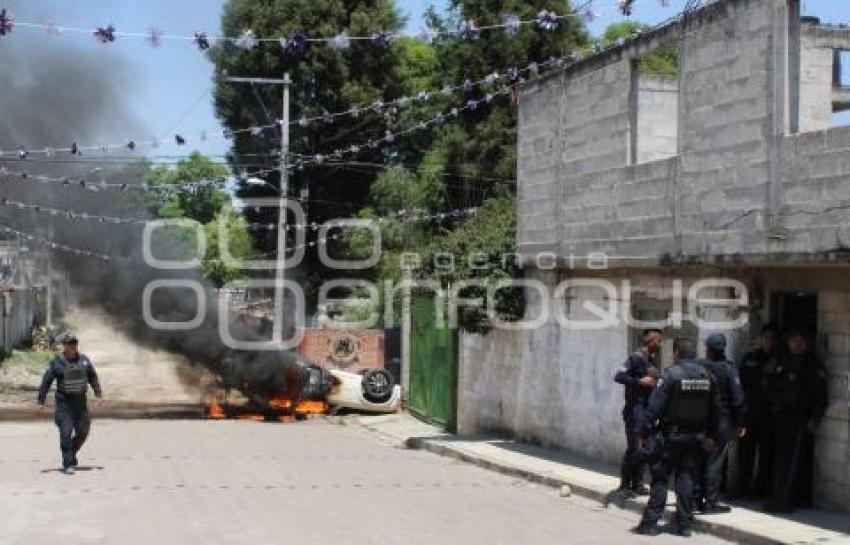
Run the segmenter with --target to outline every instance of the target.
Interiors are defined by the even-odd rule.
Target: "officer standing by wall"
[[[48,392],[55,379],[57,383],[55,417],[55,422],[59,431],[62,460],[62,471],[67,474],[73,474],[78,463],[77,454],[88,436],[91,421],[88,409],[86,394],[90,384],[99,402],[102,397],[101,387],[94,367],[89,358],[78,351],[78,340],[73,334],[67,333],[60,338],[62,345],[62,352],[52,359],[43,377],[38,395],[38,405],[44,407]]]
[[[790,512],[796,507],[811,507],[815,438],[827,407],[828,395],[825,366],[812,350],[807,336],[801,331],[791,331],[787,338],[787,354],[782,357],[770,387],[770,415],[774,432],[774,476],[772,497],[766,507],[770,512]]]
[[[765,478],[772,466],[772,461],[767,450],[758,447],[769,432],[766,392],[764,377],[774,371],[778,365],[779,331],[775,325],[769,323],[762,327],[758,347],[746,353],[740,363],[738,370],[746,404],[745,420],[746,434],[738,440],[736,453],[737,479],[735,493],[736,497],[742,499],[763,497],[769,492]],[[754,480],[757,466],[762,477]]]
[[[672,350],[676,364],[665,370],[650,398],[647,408],[640,413],[639,424],[642,450],[646,449],[648,438],[654,426],[660,428],[663,438],[663,445],[660,449],[660,456],[651,463],[652,480],[650,497],[640,523],[633,532],[646,535],[657,535],[661,532],[658,524],[665,508],[670,475],[675,473],[676,513],[674,532],[685,537],[690,536],[694,518],[693,509],[693,480],[701,451],[713,449],[714,438],[718,437],[719,431],[720,400],[717,387],[710,373],[696,361],[696,348],[694,343],[687,339],[677,339]]]
[[[713,452],[704,456],[702,461],[695,508],[705,514],[730,512],[731,506],[719,503],[726,471],[730,441],[736,436],[743,437],[747,434],[744,425],[744,396],[737,368],[726,357],[726,337],[721,333],[711,333],[705,341],[706,359],[701,363],[712,376],[717,387],[721,405],[720,420],[720,432],[716,439],[716,444]]]
[[[640,458],[638,448],[637,422],[638,414],[645,407],[659,375],[659,369],[656,359],[663,342],[662,332],[657,329],[649,329],[642,333],[643,346],[628,357],[623,366],[615,375],[615,382],[625,385],[625,402],[622,415],[624,421],[627,447],[621,463],[621,479],[619,491],[631,496],[646,495],[650,492],[644,483],[645,464]]]

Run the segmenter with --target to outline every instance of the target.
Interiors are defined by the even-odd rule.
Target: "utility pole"
[[[274,297],[274,317],[272,331],[272,338],[274,342],[282,342],[284,321],[285,293],[284,285],[285,277],[287,205],[288,193],[288,160],[290,136],[289,132],[290,120],[290,94],[291,78],[289,72],[285,72],[283,79],[241,77],[225,77],[226,81],[238,83],[283,85],[281,143],[279,163],[280,167],[280,192],[277,237],[277,252]]]

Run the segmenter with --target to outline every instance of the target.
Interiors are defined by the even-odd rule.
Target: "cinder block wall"
[[[816,479],[815,494],[819,504],[834,509],[850,511],[850,438],[848,434],[850,423],[848,416],[850,405],[848,379],[850,376],[850,291],[825,291],[820,293],[819,304],[820,349],[828,369],[829,377],[830,404],[818,440],[818,447],[816,451]]]
[[[806,202],[831,204],[850,195],[850,164],[844,158],[850,133],[845,126],[815,133],[789,134],[796,77],[785,55],[791,43],[788,19],[795,9],[781,0],[721,0],[699,11],[692,19],[583,62],[525,88],[520,101],[518,175],[519,249],[526,256],[549,250],[561,256],[603,252],[627,265],[654,265],[671,258],[708,261],[729,256],[748,256],[764,261],[766,257],[793,254],[805,262],[820,253],[850,247],[850,243],[837,236],[835,227],[850,219],[846,206],[821,217],[794,209],[810,182],[815,189]],[[657,116],[639,106],[636,121],[629,107],[633,60],[667,42],[680,44],[677,140],[679,156],[643,163],[644,159],[661,156],[652,150],[660,136],[647,128]],[[810,73],[822,69],[821,79],[832,77],[831,65],[813,61],[811,30],[803,32],[801,108],[801,126],[809,128],[814,87],[824,85]],[[638,126],[637,165],[630,165],[632,124]],[[656,127],[665,142],[672,136],[665,122]],[[837,38],[819,38],[817,44],[833,44]]]

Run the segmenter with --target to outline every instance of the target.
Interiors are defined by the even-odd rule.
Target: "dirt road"
[[[201,394],[187,382],[197,379],[197,374],[191,371],[186,360],[182,356],[138,345],[113,325],[108,315],[92,311],[77,310],[69,313],[65,318],[68,324],[80,339],[80,350],[88,355],[95,363],[106,398],[111,401],[141,403],[189,403],[198,402]]]
[[[138,344],[114,326],[109,316],[99,311],[87,310],[74,310],[65,315],[65,321],[80,340],[80,350],[88,355],[95,364],[103,390],[107,408],[113,411],[114,416],[150,416],[158,407],[173,414],[174,408],[200,407],[202,396],[198,385],[204,374],[192,368],[184,357]],[[30,418],[35,408],[35,393],[50,354],[32,355],[26,364],[14,369],[5,368],[0,378],[0,418]],[[48,405],[52,405],[52,393],[48,398]]]

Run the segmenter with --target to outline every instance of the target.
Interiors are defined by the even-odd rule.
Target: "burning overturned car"
[[[401,399],[401,388],[394,383],[392,375],[384,369],[363,369],[358,372],[324,368],[294,354],[286,353],[276,368],[246,380],[244,376],[240,382],[235,384],[227,379],[235,374],[225,372],[212,388],[207,400],[207,416],[216,419],[232,418],[265,421],[288,421],[305,418],[310,415],[332,413],[342,410],[348,410],[375,413],[391,413],[399,410]],[[241,399],[234,402],[234,390]]]

